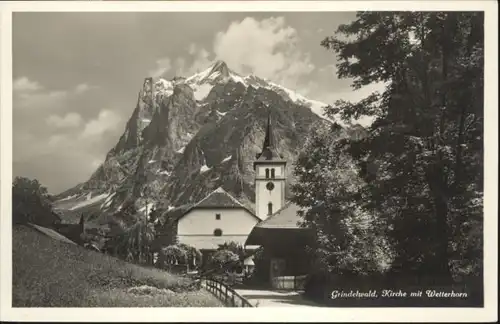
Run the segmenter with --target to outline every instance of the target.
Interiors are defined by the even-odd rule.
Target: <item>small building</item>
[[[220,245],[230,242],[235,242],[243,246],[249,233],[256,224],[261,220],[249,209],[239,202],[222,188],[219,187],[202,200],[185,211],[183,215],[177,219],[177,238],[178,242],[191,246],[199,250],[206,256],[218,249]]]
[[[260,245],[263,249],[263,261],[264,267],[268,267],[269,271],[265,279],[271,288],[280,289],[302,289],[305,277],[309,270],[310,262],[309,257],[306,253],[305,248],[307,244],[311,243],[314,239],[313,231],[309,228],[300,226],[302,208],[288,201],[284,207],[265,220],[257,224],[252,230],[245,243],[247,245]]]
[[[250,274],[252,273],[255,267],[255,264],[253,260],[254,256],[252,255],[245,258],[243,264],[245,271],[245,273]]]
[[[84,217],[85,216],[81,215],[80,220],[78,224],[57,223],[53,225],[54,229],[59,233],[79,245],[83,245],[84,243],[82,237],[84,233]]]

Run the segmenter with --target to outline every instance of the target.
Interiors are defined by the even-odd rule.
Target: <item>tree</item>
[[[152,244],[155,238],[155,233],[153,225],[149,223],[144,220],[140,220],[129,229],[125,234],[127,241],[127,245],[129,249],[133,256],[134,260],[138,263],[153,264],[153,258],[152,254],[151,249]]]
[[[162,248],[159,253],[157,262],[156,262],[155,266],[162,269],[170,269],[172,265],[186,264],[187,260],[187,252],[184,248],[177,245],[169,245],[169,246]]]
[[[223,249],[219,250],[217,250],[212,256],[211,260],[213,265],[218,269],[225,269],[226,267],[230,267],[236,263],[238,263],[240,260],[239,256],[235,253],[229,250]]]
[[[52,203],[50,199],[46,188],[39,183],[37,179],[32,180],[24,177],[16,177],[13,182],[12,189],[12,210],[13,224],[23,224],[29,222],[44,226],[50,226],[61,221],[60,217],[52,210]]]
[[[303,223],[312,227],[316,233],[317,240],[308,250],[313,253],[315,262],[312,271],[322,273],[349,274],[353,273],[366,275],[375,272],[381,273],[386,270],[391,260],[390,247],[385,238],[384,223],[376,213],[370,213],[361,202],[367,196],[363,191],[365,184],[359,174],[359,170],[348,151],[349,135],[336,124],[330,126],[314,127],[307,141],[294,166],[294,172],[298,181],[290,187],[293,193],[292,201],[305,209]]]
[[[220,245],[219,246],[217,250],[227,250],[232,252],[238,256],[239,260],[243,261],[246,255],[244,247],[240,244],[236,242],[232,241],[228,242],[226,242]]]
[[[145,217],[140,218],[136,217],[137,211],[133,204],[126,204],[120,212],[121,219],[131,220],[136,219],[135,223],[128,227],[121,228],[118,223],[114,225],[117,232],[113,237],[106,242],[106,250],[111,251],[111,253],[132,262],[143,264],[153,264],[153,243],[155,239],[155,229],[154,225],[146,220]]]
[[[170,269],[174,265],[186,265],[193,268],[200,264],[202,259],[202,255],[200,251],[193,247],[185,244],[179,243],[181,244],[173,244],[168,246],[161,249],[159,253],[157,263],[154,265],[162,269]]]
[[[178,246],[186,251],[187,260],[186,261],[187,263],[190,268],[194,268],[201,264],[202,260],[202,254],[199,250],[192,246],[182,243],[177,243]]]
[[[339,26],[336,36],[326,38],[321,45],[335,52],[339,60],[338,77],[352,78],[355,90],[377,81],[387,84],[383,93],[374,93],[356,103],[339,101],[327,111],[330,116],[340,114],[345,121],[365,115],[375,117],[367,137],[349,143],[349,152],[359,167],[366,184],[357,200],[370,212],[379,214],[387,223],[389,237],[397,252],[391,270],[396,273],[437,280],[439,284],[450,282],[455,272],[452,267],[455,260],[464,259],[473,274],[480,275],[482,271],[482,233],[483,159],[483,57],[484,47],[483,14],[475,12],[361,12],[353,23]]]

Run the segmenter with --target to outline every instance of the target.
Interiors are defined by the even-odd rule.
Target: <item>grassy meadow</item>
[[[222,303],[204,289],[200,289],[191,279],[171,274],[157,269],[138,266],[98,252],[91,251],[79,246],[55,240],[27,226],[13,226],[13,307],[223,307]]]

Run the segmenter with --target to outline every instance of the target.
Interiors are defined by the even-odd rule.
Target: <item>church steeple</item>
[[[261,153],[256,154],[256,160],[280,160],[281,158],[280,154],[277,152],[277,148],[275,146],[275,140],[273,131],[271,115],[270,110],[268,110],[267,125],[266,124],[265,136]]]
[[[266,130],[265,137],[263,145],[263,149],[268,148],[274,148],[274,140],[272,132],[272,124],[270,111],[268,111],[267,125]]]
[[[286,168],[287,163],[278,152],[276,140],[273,131],[273,127],[270,110],[268,111],[267,124],[265,127],[265,136],[261,152],[256,154],[256,160],[254,161],[255,179],[255,205],[256,215],[261,219],[265,219],[284,206],[285,202]]]

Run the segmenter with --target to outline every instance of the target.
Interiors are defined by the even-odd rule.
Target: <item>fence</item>
[[[241,296],[235,291],[231,288],[218,281],[208,279],[204,280],[204,285],[207,290],[213,294],[220,300],[224,302],[226,306],[233,307],[254,307],[250,302]]]

